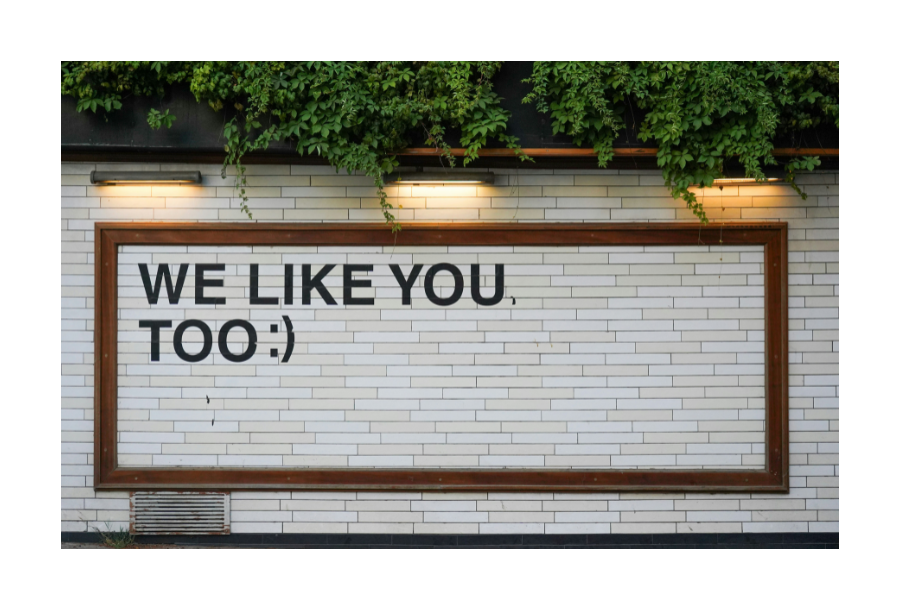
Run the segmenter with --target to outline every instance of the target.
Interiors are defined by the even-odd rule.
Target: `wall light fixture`
[[[456,171],[449,170],[429,171],[403,171],[390,175],[385,184],[394,185],[433,185],[448,184],[452,185],[465,184],[494,184],[494,174],[490,172]]]
[[[761,185],[776,182],[782,182],[785,178],[785,171],[768,169],[766,172],[767,176],[765,180],[760,182],[751,177],[747,177],[741,172],[734,172],[726,170],[725,176],[714,179],[713,186],[744,186]]]
[[[128,185],[151,184],[201,184],[201,173],[197,171],[91,171],[91,183],[99,185]]]

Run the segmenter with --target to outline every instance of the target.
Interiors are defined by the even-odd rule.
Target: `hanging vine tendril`
[[[554,132],[571,135],[576,145],[590,144],[597,154],[598,166],[605,167],[613,156],[613,143],[636,107],[644,113],[637,137],[658,147],[657,160],[674,198],[681,198],[702,222],[708,222],[702,205],[690,187],[711,187],[714,179],[722,177],[726,160],[735,158],[743,167],[746,176],[761,181],[766,179],[764,168],[778,164],[773,154],[775,137],[796,135],[799,131],[830,123],[838,126],[838,62],[535,62],[532,76],[525,81],[534,87],[525,100],[552,117]],[[807,197],[794,182],[796,171],[811,171],[821,163],[817,157],[791,158],[783,164],[786,180],[802,197]]]

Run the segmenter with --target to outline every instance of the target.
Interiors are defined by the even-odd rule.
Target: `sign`
[[[469,489],[540,490],[786,490],[786,281],[784,225],[763,223],[702,230],[681,225],[450,225],[405,227],[395,242],[389,231],[369,225],[97,225],[98,396],[96,486],[102,488]]]

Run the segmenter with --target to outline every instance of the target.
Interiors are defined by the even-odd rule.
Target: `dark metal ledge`
[[[760,533],[724,534],[585,534],[581,535],[527,534],[444,535],[412,534],[399,535],[385,534],[245,534],[218,536],[136,536],[135,543],[215,547],[279,548],[774,548],[838,549],[839,545],[839,533]],[[82,532],[62,532],[62,543],[100,543],[99,534]]]

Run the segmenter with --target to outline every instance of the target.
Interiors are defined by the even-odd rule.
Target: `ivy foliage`
[[[169,86],[186,83],[198,101],[205,101],[216,111],[229,110],[223,129],[227,165],[235,164],[242,209],[252,218],[245,193],[243,157],[276,141],[291,140],[301,155],[320,155],[336,168],[372,176],[385,218],[395,232],[399,229],[384,190],[384,179],[398,164],[396,153],[423,140],[442,154],[452,167],[457,163],[445,138],[450,130],[458,133],[465,151],[463,165],[475,159],[490,137],[515,150],[521,160],[529,160],[506,129],[509,117],[491,83],[502,62],[62,62],[62,94],[76,98],[78,112],[113,113],[127,96],[163,97]],[[824,124],[838,125],[838,62],[764,62],[535,62],[530,82],[533,90],[522,100],[551,115],[554,133],[567,133],[577,146],[592,145],[600,167],[606,167],[613,155],[613,142],[637,109],[643,115],[637,137],[658,147],[657,162],[674,197],[681,197],[703,223],[708,219],[690,186],[708,187],[724,173],[726,160],[737,159],[748,177],[764,181],[766,168],[778,165],[773,153],[775,139]],[[793,181],[796,170],[811,170],[820,164],[817,157],[791,158],[782,165],[789,183],[805,198]],[[176,116],[153,108],[146,119],[152,128],[172,127]]]
[[[597,154],[599,166],[604,168],[613,156],[613,142],[636,108],[644,113],[637,137],[658,146],[657,160],[674,198],[679,196],[704,223],[707,217],[690,186],[711,187],[715,178],[723,177],[725,161],[734,157],[743,167],[746,177],[761,181],[766,180],[765,167],[778,164],[773,154],[775,138],[827,123],[838,125],[838,62],[768,62],[535,62],[532,77],[526,80],[534,87],[524,101],[535,103],[539,111],[551,113],[554,133],[570,134],[576,145],[590,144]],[[811,170],[821,163],[817,157],[792,158],[784,163],[786,179],[805,200],[806,196],[793,182],[796,170]]]
[[[246,204],[244,167],[241,162],[247,153],[266,149],[270,143],[285,140],[293,142],[301,155],[320,155],[338,169],[361,172],[373,178],[384,216],[394,231],[399,229],[384,190],[384,177],[398,165],[396,153],[425,138],[426,145],[436,147],[453,167],[457,161],[445,139],[448,130],[456,130],[465,149],[463,165],[473,160],[489,138],[495,138],[523,156],[515,138],[504,134],[509,112],[500,106],[501,98],[493,91],[492,78],[501,66],[500,62],[62,62],[62,93],[77,98],[77,111],[108,112],[121,108],[123,99],[130,95],[163,97],[167,86],[185,82],[198,101],[206,101],[216,111],[229,107],[232,116],[224,123],[226,166],[233,164],[238,168],[237,188],[242,199],[242,209],[252,218]],[[147,119],[152,128],[170,127],[177,117],[153,109]]]

